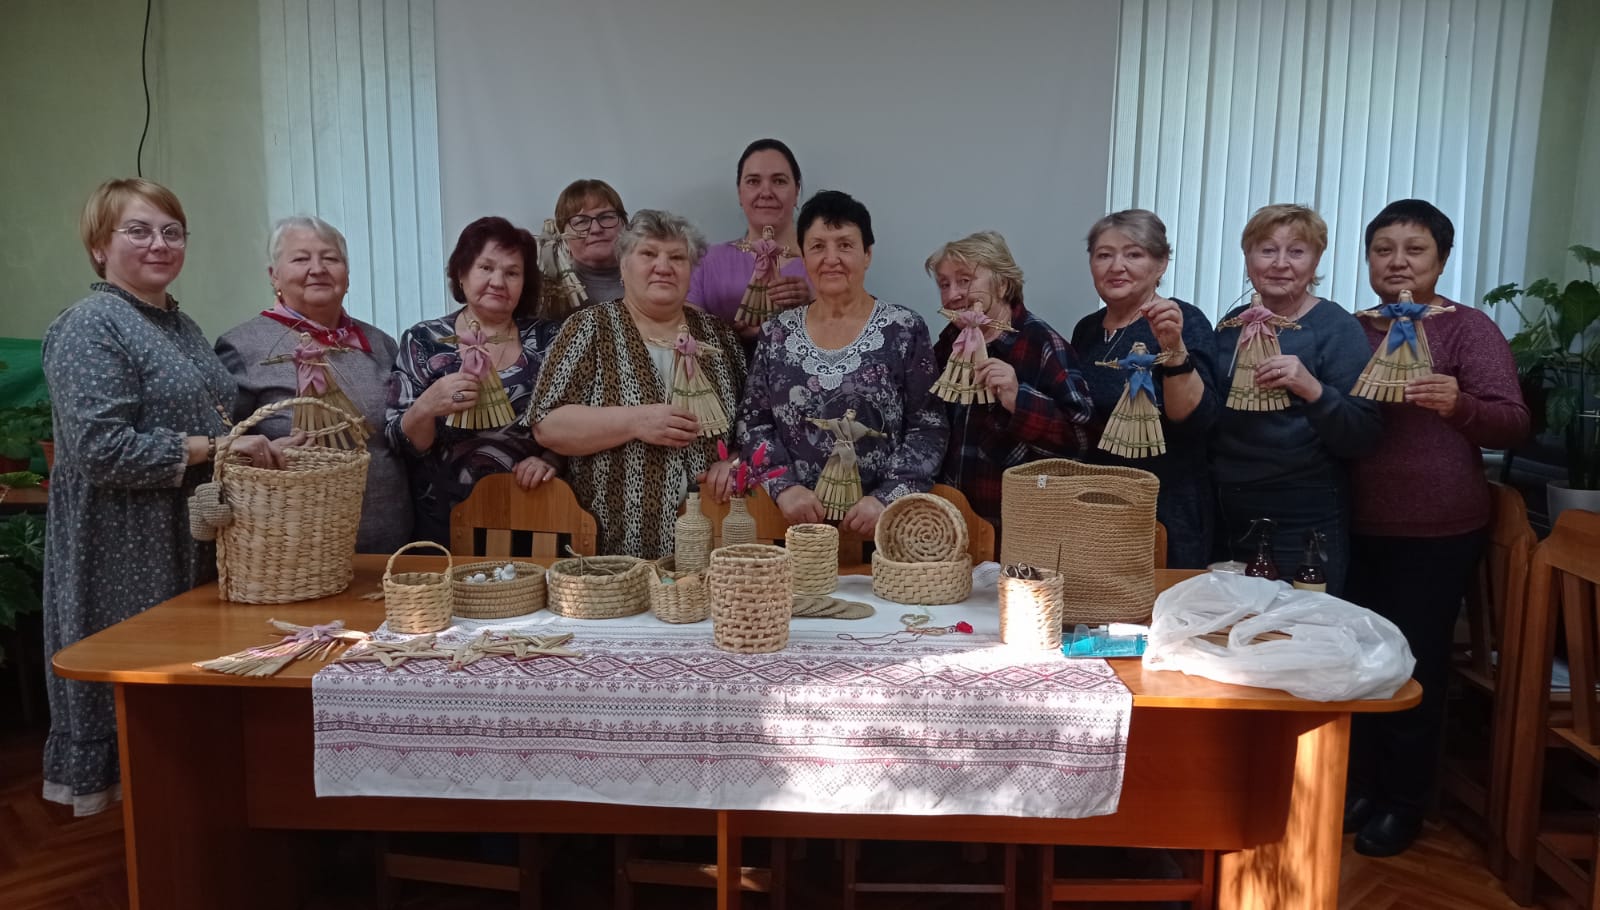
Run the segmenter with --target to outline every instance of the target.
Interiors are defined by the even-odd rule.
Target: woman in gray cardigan
[[[219,337],[214,349],[240,389],[233,413],[238,421],[264,405],[296,396],[298,386],[293,351],[307,338],[329,350],[325,359],[336,382],[356,406],[368,424],[367,444],[372,456],[357,543],[359,552],[390,552],[412,539],[412,507],[404,459],[388,445],[383,429],[390,380],[397,353],[397,343],[379,328],[351,317],[342,307],[349,283],[347,245],[342,233],[318,217],[299,215],[279,220],[270,235],[268,273],[276,294],[275,306]],[[292,431],[287,410],[260,423],[255,431],[274,438]]]

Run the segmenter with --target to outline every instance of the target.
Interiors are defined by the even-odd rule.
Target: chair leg
[[[519,910],[540,910],[542,893],[541,843],[539,835],[523,834],[518,838],[519,858]]]
[[[377,833],[374,837],[374,882],[375,904],[379,910],[392,910],[396,904],[397,897],[395,881],[387,872],[386,859],[389,849],[389,834]]]
[[[853,839],[845,839],[843,843],[843,877],[842,884],[843,890],[841,907],[845,910],[856,910],[856,884],[858,880],[858,870],[861,842]]]
[[[1040,878],[1040,910],[1053,910],[1055,903],[1053,895],[1055,876],[1055,846],[1051,844],[1041,845]]]
[[[790,842],[783,838],[772,838],[770,848],[770,886],[768,906],[773,910],[786,910],[786,894],[788,878],[788,855]]]
[[[633,891],[628,872],[628,863],[632,855],[632,836],[618,835],[614,839],[614,890],[613,907],[617,910],[633,910]]]
[[[1018,873],[1019,845],[1012,843],[1008,843],[1003,846],[1004,880],[1003,905],[1004,910],[1017,910]]]

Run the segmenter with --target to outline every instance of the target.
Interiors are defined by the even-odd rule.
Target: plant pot
[[[0,474],[21,472],[29,470],[30,462],[25,460],[4,457],[0,457]]]
[[[49,474],[53,469],[55,458],[55,453],[53,440],[42,440],[38,444],[42,452],[46,468],[46,474]]]
[[[1552,481],[1547,484],[1548,507],[1547,511],[1550,524],[1553,528],[1557,518],[1562,512],[1570,509],[1600,512],[1600,489],[1574,489],[1563,483]]]

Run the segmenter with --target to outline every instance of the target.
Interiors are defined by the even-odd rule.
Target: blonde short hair
[[[142,199],[176,220],[187,231],[186,215],[178,198],[171,190],[153,181],[142,178],[121,178],[105,181],[90,196],[86,202],[80,220],[80,236],[96,275],[105,278],[105,264],[97,259],[94,251],[109,244],[124,209],[136,199]]]
[[[1252,248],[1268,239],[1279,227],[1288,226],[1304,241],[1314,247],[1319,258],[1328,246],[1328,229],[1326,223],[1319,214],[1309,207],[1297,204],[1275,204],[1262,207],[1254,213],[1244,228],[1241,239],[1242,250],[1248,256]]]
[[[1024,276],[1002,235],[994,230],[978,231],[961,239],[943,244],[928,257],[924,268],[930,276],[935,276],[937,268],[948,260],[971,268],[986,268],[996,277],[1000,298],[1009,304],[1021,301]]]
[[[623,222],[629,221],[629,215],[617,190],[604,180],[590,178],[574,181],[561,191],[556,202],[554,214],[557,230],[565,230],[569,220],[584,208],[594,205],[609,206],[616,211]]]

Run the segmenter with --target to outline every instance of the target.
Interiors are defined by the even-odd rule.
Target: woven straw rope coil
[[[793,605],[792,558],[784,548],[770,545],[744,544],[722,547],[713,551],[707,575],[710,592],[715,646],[723,650],[744,653],[766,653],[782,650],[787,644]]]
[[[1132,468],[1088,465],[1064,459],[1046,459],[1006,469],[1002,481],[1003,563],[1056,569],[1063,576],[1064,623],[1147,622],[1155,600],[1154,543],[1159,482],[1153,474]]]
[[[792,569],[795,595],[819,595],[828,594],[837,589],[839,566],[839,534],[837,528],[825,524],[808,523],[790,526],[786,531],[785,544],[792,557]]]
[[[1048,569],[1039,569],[1039,579],[1025,579],[1002,576],[999,580],[1000,637],[1005,644],[1031,650],[1052,651],[1059,650],[1062,644],[1063,588],[1061,574]]]
[[[680,571],[675,570],[675,557],[670,556],[659,559],[655,565],[655,578],[650,589],[650,609],[660,621],[676,624],[700,622],[710,616],[710,596],[704,570]]]
[[[872,586],[874,595],[887,600],[903,604],[924,605],[952,604],[963,602],[972,594],[972,568],[970,556],[963,552],[958,559],[939,562],[902,562],[890,559],[879,550],[872,554]]]
[[[602,556],[564,559],[553,564],[547,574],[547,607],[552,613],[569,618],[602,619],[635,615],[649,610],[652,567],[646,560],[625,556]]]
[[[507,563],[485,561],[464,564],[453,569],[451,575],[454,615],[475,620],[500,619],[530,614],[545,609],[546,599],[545,567],[534,563],[512,561],[517,577],[510,581],[492,580],[493,573]],[[491,578],[486,582],[470,583],[466,579],[480,572]]]
[[[315,435],[340,432],[358,419],[314,397],[287,399],[261,407],[220,441],[214,474],[233,519],[217,536],[217,560],[220,592],[225,600],[247,603],[284,603],[314,599],[346,590],[353,576],[353,561],[370,456],[366,450],[339,450],[318,446],[296,446],[283,451],[284,468],[276,470],[242,464],[230,452],[232,442],[272,414],[301,405],[323,407],[341,418]]]
[[[448,549],[432,541],[417,541],[406,544],[393,553],[386,564],[383,582],[386,621],[390,631],[403,634],[418,634],[438,631],[449,627],[452,611],[452,595],[448,565],[446,572],[393,572],[394,560],[404,552],[419,547],[432,547],[443,552],[452,565],[453,561]]]
[[[876,550],[894,562],[911,563],[950,562],[967,553],[969,541],[965,520],[958,508],[941,497],[925,493],[913,493],[901,497],[885,507],[879,518],[874,535]]]

